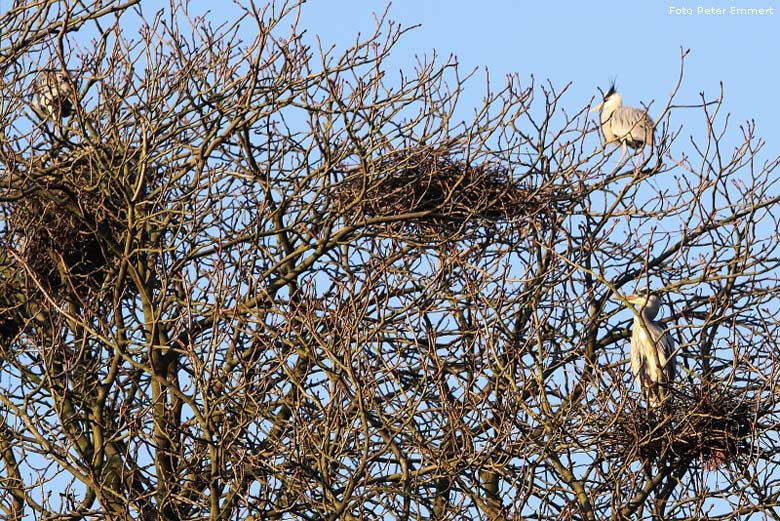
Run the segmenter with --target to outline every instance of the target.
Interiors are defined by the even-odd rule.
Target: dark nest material
[[[714,383],[707,385],[673,390],[673,395],[658,409],[645,408],[643,403],[633,402],[615,416],[603,417],[600,422],[605,429],[601,434],[600,441],[606,454],[625,460],[636,459],[646,464],[664,461],[688,462],[698,459],[706,470],[713,470],[736,460],[749,452],[760,418],[769,412],[770,404],[762,402],[759,397],[742,389],[732,388],[720,383]]]
[[[0,354],[2,352],[6,342],[14,338],[23,326],[23,319],[18,310],[19,305],[15,300],[19,289],[5,275],[7,266],[2,262],[0,277]]]
[[[10,211],[9,230],[18,261],[47,290],[63,286],[78,288],[97,288],[113,266],[114,255],[111,247],[124,235],[126,227],[125,209],[127,204],[122,188],[121,176],[127,171],[127,165],[106,157],[105,151],[81,149],[59,157],[48,156],[34,159],[21,175],[22,195],[15,200]]]
[[[368,172],[361,166],[346,169],[346,179],[336,187],[334,196],[340,208],[357,219],[367,219],[387,216],[389,221],[396,217],[407,227],[411,225],[421,232],[433,232],[452,229],[464,225],[477,227],[520,218],[546,220],[569,207],[575,200],[572,187],[551,184],[535,187],[518,182],[507,169],[494,164],[484,163],[475,165],[434,150],[424,150],[396,152],[371,165]]]

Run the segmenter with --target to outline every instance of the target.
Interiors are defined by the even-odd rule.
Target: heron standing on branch
[[[622,146],[622,152],[618,161],[619,163],[626,154],[627,146],[636,149],[649,145],[652,151],[654,140],[654,122],[649,116],[646,110],[633,107],[622,107],[622,98],[615,88],[614,82],[604,96],[603,102],[594,107],[591,112],[600,111],[600,122],[606,145],[619,142]]]
[[[655,292],[646,294],[630,295],[621,298],[631,304],[630,308],[634,314],[633,327],[631,342],[631,362],[632,372],[648,402],[651,407],[658,407],[668,395],[669,387],[676,376],[676,367],[674,357],[674,343],[670,334],[666,331],[661,323],[654,320],[659,311],[661,299]]]

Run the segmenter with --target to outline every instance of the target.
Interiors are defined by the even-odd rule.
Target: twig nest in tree
[[[336,188],[334,196],[343,212],[356,218],[369,218],[388,216],[388,221],[397,218],[407,228],[411,225],[419,232],[426,234],[465,225],[472,228],[520,218],[545,220],[573,203],[572,188],[559,185],[526,186],[516,181],[507,169],[495,164],[486,163],[474,164],[433,148],[421,148],[416,150],[398,151],[370,163],[368,167],[362,165],[345,168],[345,178]]]
[[[121,180],[128,172],[126,159],[108,155],[106,151],[84,147],[55,156],[50,154],[33,158],[16,179],[16,188],[22,195],[15,200],[10,211],[9,230],[17,247],[18,258],[44,287],[52,288],[62,285],[95,287],[101,284],[107,272],[114,268],[112,247],[126,231],[127,183]]]
[[[754,435],[760,418],[770,410],[769,404],[760,395],[717,382],[704,385],[673,389],[672,394],[661,407],[647,408],[637,400],[616,414],[612,413],[600,419],[600,423],[606,428],[599,440],[605,453],[623,459],[635,459],[646,463],[699,460],[705,469],[712,470],[735,461],[749,450],[749,438]]]

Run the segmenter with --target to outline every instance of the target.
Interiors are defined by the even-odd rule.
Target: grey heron
[[[654,123],[648,114],[646,110],[633,107],[623,107],[622,102],[622,96],[616,91],[614,82],[605,95],[603,101],[590,111],[600,111],[600,122],[606,145],[619,142],[622,146],[622,152],[618,162],[622,160],[626,153],[626,146],[636,149],[649,145],[652,149],[654,141]]]
[[[660,405],[668,394],[668,389],[676,375],[676,367],[674,357],[674,342],[671,336],[665,329],[661,323],[654,320],[660,310],[661,298],[655,293],[651,292],[646,294],[628,295],[622,298],[631,304],[630,308],[634,314],[633,327],[631,342],[631,366],[634,377],[638,381],[643,394],[652,408]]]
[[[45,70],[40,72],[38,77],[34,86],[35,98],[34,103],[39,112],[45,117],[60,120],[68,117],[72,113],[75,94],[72,85],[68,76],[64,71],[54,70]]]

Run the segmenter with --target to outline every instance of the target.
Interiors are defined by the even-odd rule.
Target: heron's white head
[[[622,98],[616,90],[616,86],[614,82],[610,86],[609,90],[604,94],[603,101],[594,107],[590,112],[595,112],[603,109],[606,112],[611,112],[622,105]]]
[[[639,312],[644,314],[648,318],[652,319],[658,314],[662,301],[660,296],[655,293],[651,292],[649,293],[640,293],[632,295],[628,295],[624,297],[626,301],[633,305]]]

